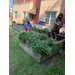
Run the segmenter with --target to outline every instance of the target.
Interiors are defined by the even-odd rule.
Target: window
[[[46,16],[45,20],[46,24],[53,25],[55,17],[56,17],[56,12],[46,12]]]
[[[27,2],[27,0],[24,1]]]
[[[20,20],[20,16],[19,14],[19,18]]]
[[[26,12],[24,10],[24,20],[26,16]]]
[[[18,0],[15,0],[15,4],[18,4]]]
[[[15,18],[18,18],[18,12],[16,10],[15,14]]]

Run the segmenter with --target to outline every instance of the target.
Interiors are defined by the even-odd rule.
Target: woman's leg
[[[57,34],[59,34],[59,29],[56,29],[58,30],[54,33],[56,33],[56,37],[55,37],[57,41]]]
[[[26,31],[26,29],[23,30]]]
[[[51,29],[50,36],[51,37],[53,38],[54,32],[55,31]]]
[[[28,29],[28,30],[30,34],[30,29]]]

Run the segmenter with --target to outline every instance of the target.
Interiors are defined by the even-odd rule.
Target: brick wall
[[[13,0],[13,4],[15,4],[15,0]]]
[[[65,16],[65,6],[64,4],[63,13],[64,18]]]
[[[32,0],[27,0],[27,2],[30,2]]]
[[[21,1],[21,3],[25,3],[25,0],[19,0],[18,1],[18,5],[20,2]],[[15,0],[13,0],[13,6],[15,4]],[[34,1],[32,0],[27,0],[27,2]]]
[[[24,3],[20,5],[19,4],[15,5],[13,5],[13,21],[15,21],[17,23],[22,23],[22,20],[24,19],[24,15],[23,17],[24,14],[23,11],[26,11],[26,17],[28,17],[29,16],[27,12],[30,10],[30,3],[25,3],[24,5]],[[18,18],[16,20],[15,15],[15,11],[19,12],[18,13]],[[20,19],[19,17],[20,14]]]
[[[10,15],[10,19],[12,22],[12,15]]]
[[[33,26],[35,22],[36,24],[39,20],[39,16],[40,10],[41,0],[33,0],[33,8],[36,8],[37,9],[37,13],[35,17],[35,15],[32,15],[32,24]]]
[[[45,21],[45,17],[46,17],[46,11],[48,11],[48,12],[57,12],[57,14],[56,14],[56,18],[58,15],[59,13],[63,11],[63,5],[64,5],[65,0],[43,0],[43,1],[41,1],[41,7],[40,7],[40,15],[39,15],[39,19],[40,21]],[[61,2],[62,2],[62,7],[61,7]],[[62,8],[60,12],[60,8]],[[62,1],[63,1],[63,2]]]
[[[24,3],[24,0],[21,0],[21,3]]]

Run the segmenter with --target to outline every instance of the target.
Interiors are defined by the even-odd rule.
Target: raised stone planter
[[[36,52],[38,53],[33,53],[30,46],[20,40],[19,45],[20,47],[32,57],[39,63],[40,63],[49,58],[56,53],[61,49],[61,48],[62,47],[57,44],[55,45],[57,45],[57,49],[52,52],[52,54],[48,55],[42,53]]]
[[[15,23],[13,23],[13,28],[17,30],[19,32],[23,30],[25,28],[21,26],[20,26]]]

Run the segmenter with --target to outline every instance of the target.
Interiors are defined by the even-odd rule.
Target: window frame
[[[26,16],[26,12],[27,11],[23,11],[23,16],[24,20]],[[25,12],[25,16],[24,13],[24,12]]]
[[[18,11],[16,11],[15,12],[15,19],[19,18],[18,17]],[[16,12],[17,12],[17,18],[16,16]]]
[[[49,23],[48,24],[46,23],[47,25],[52,25],[50,24],[52,19],[55,19],[55,18],[51,18],[51,15],[54,12],[46,11],[46,16],[47,16],[47,12],[49,12],[50,14],[49,18],[45,17],[45,20],[47,19],[49,20]],[[56,11],[54,11],[57,14],[57,12]],[[45,22],[47,22],[45,21]],[[56,16],[55,17],[56,17]]]
[[[26,2],[27,2],[27,0],[23,1]]]
[[[19,4],[18,3],[18,0],[15,0],[15,4]],[[16,2],[17,2],[17,3],[16,3]]]

